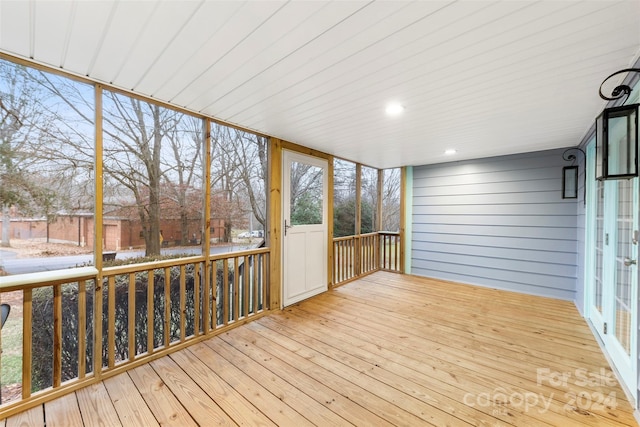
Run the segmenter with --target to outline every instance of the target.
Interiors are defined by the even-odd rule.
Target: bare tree
[[[183,245],[188,243],[190,239],[189,232],[189,218],[196,218],[202,220],[203,195],[202,182],[202,174],[203,170],[202,153],[204,138],[203,120],[185,114],[181,116],[175,127],[168,129],[166,137],[169,153],[164,176],[164,183],[163,187],[165,196],[172,200],[173,204],[177,209],[177,214],[180,219],[180,241]]]
[[[40,147],[41,137],[51,120],[43,106],[47,98],[33,77],[32,71],[23,66],[0,60],[0,203],[2,207],[2,246],[6,247],[10,246],[10,211],[11,207],[25,211],[33,206],[32,201],[38,189],[35,180],[37,169],[38,156],[34,155]]]
[[[74,211],[93,211],[94,183],[95,87],[71,79],[20,66],[6,61],[0,61],[0,202],[5,217],[3,221],[2,244],[9,244],[9,212],[37,212],[52,220],[60,213]],[[203,182],[203,153],[204,131],[201,119],[120,94],[103,91],[103,136],[104,200],[105,212],[141,222],[147,255],[160,253],[160,221],[163,214],[173,215],[180,223],[180,242],[189,240],[188,224],[202,218]],[[218,205],[214,212],[223,212],[229,238],[232,224],[242,224],[250,214],[263,226],[266,222],[266,179],[268,143],[265,137],[214,124],[212,133],[214,157],[211,178],[212,204]]]
[[[399,231],[400,227],[400,205],[401,171],[398,167],[393,169],[387,169],[383,171],[382,206],[382,230],[389,231]]]
[[[224,238],[227,242],[231,235],[232,226],[243,226],[248,215],[253,215],[260,224],[264,227],[266,223],[266,198],[265,179],[267,167],[267,138],[225,126],[214,124],[211,131],[212,143],[211,185],[212,197],[212,216],[224,219],[225,229]]]
[[[175,127],[178,119],[177,112],[127,96],[105,91],[104,130],[104,160],[105,184],[112,183],[122,186],[128,190],[133,199],[142,228],[145,245],[145,252],[147,256],[159,254],[161,242],[160,217],[160,192],[163,173],[161,166],[161,157],[163,139],[169,130]]]

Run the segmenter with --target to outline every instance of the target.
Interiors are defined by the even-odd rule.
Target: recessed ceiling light
[[[446,155],[453,155],[457,153],[458,152],[454,149],[448,149],[443,153]]]
[[[386,109],[386,113],[391,116],[396,116],[401,114],[404,110],[404,106],[398,103],[392,103],[387,105]]]

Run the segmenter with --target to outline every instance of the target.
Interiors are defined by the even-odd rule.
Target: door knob
[[[624,264],[625,266],[629,266],[637,264],[637,260],[631,259],[629,257],[625,257],[624,260]]]
[[[285,218],[284,224],[285,222],[284,227],[284,234],[286,237],[287,233],[287,232],[289,228],[293,228],[295,226],[291,225],[287,225],[287,221]]]

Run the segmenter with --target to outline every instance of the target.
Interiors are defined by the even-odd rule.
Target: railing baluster
[[[210,328],[209,324],[211,315],[210,304],[210,294],[211,284],[209,280],[208,267],[208,263],[204,262],[199,264],[202,272],[202,280],[201,278],[203,293],[202,316],[203,324],[202,328],[205,335],[209,332]]]
[[[154,350],[154,299],[153,301],[155,286],[155,282],[154,278],[155,274],[155,270],[149,269],[147,272],[147,354],[152,354]]]
[[[224,326],[228,325],[230,313],[229,312],[230,307],[229,284],[228,276],[229,272],[228,263],[228,259],[224,259],[223,262],[223,292],[222,298],[223,296],[223,324]]]
[[[349,279],[353,274],[353,244],[354,240],[352,239],[347,242],[347,257],[346,257],[348,269],[346,274],[345,279]]]
[[[367,251],[367,272],[371,271],[373,269],[372,266],[372,236],[367,236],[367,247],[366,245]]]
[[[252,272],[251,278],[252,290],[252,313],[255,315],[258,311],[258,285],[260,265],[261,255],[253,255]]]
[[[335,268],[334,275],[334,285],[341,281],[342,262],[343,258],[340,254],[340,242],[334,241],[334,264]]]
[[[239,315],[239,266],[238,257],[234,257],[234,276],[233,287],[234,285],[233,294],[233,320],[234,322],[238,320],[240,316]]]
[[[169,348],[170,342],[170,324],[171,302],[172,304],[170,290],[171,284],[171,272],[170,267],[165,267],[164,271],[165,275],[164,280],[164,322],[163,320],[164,328],[164,332],[163,336],[164,340],[164,346]]]
[[[363,253],[364,263],[363,272],[369,272],[370,270],[370,236],[367,236],[363,238]]]
[[[101,377],[103,362],[102,356],[103,314],[103,291],[104,279],[97,277],[101,280],[96,279],[95,286],[95,290],[93,302],[94,306],[93,308],[94,318],[93,324],[95,329],[93,337],[93,363],[94,365],[93,370],[94,374],[97,378]]]
[[[112,369],[115,365],[115,290],[115,276],[110,276],[108,279],[108,290],[107,294],[108,302],[108,319],[107,323],[108,331],[108,367]]]
[[[367,264],[366,272],[368,273],[375,270],[375,268],[373,264],[373,247],[374,237],[376,237],[372,235],[368,235],[367,238],[366,242]]]
[[[199,263],[194,263],[194,336],[199,336],[200,334],[201,305],[200,292],[200,274]]]
[[[268,308],[267,301],[269,301],[269,291],[270,275],[271,273],[268,267],[269,265],[269,259],[270,253],[263,253],[262,276],[261,284],[262,290],[262,299],[261,310],[265,312]]]
[[[364,259],[364,250],[365,246],[366,236],[359,236],[357,240],[358,240],[358,250],[357,257],[358,255],[359,275],[365,274],[364,273],[366,272],[365,268]]]
[[[184,342],[186,338],[186,269],[185,265],[181,265],[180,268],[180,342]]]
[[[384,244],[383,249],[383,260],[384,264],[383,266],[384,270],[389,268],[389,263],[388,265],[389,258],[387,253],[388,245],[388,237],[387,235],[383,235],[383,240]]]
[[[243,310],[244,318],[247,318],[249,315],[248,309],[249,311],[249,278],[251,265],[250,264],[250,256],[244,256],[243,259],[244,270],[242,296],[243,294]]]
[[[128,305],[127,309],[128,315],[128,357],[129,361],[133,361],[136,356],[135,327],[136,321],[135,323],[136,290],[136,278],[135,273],[129,273],[128,278],[128,299],[127,297]]]
[[[211,261],[209,264],[209,276],[207,276],[211,278],[211,330],[215,330],[218,326],[218,298],[221,298],[218,294],[218,267],[216,261]]]
[[[352,237],[347,243],[348,251],[347,258],[348,268],[347,273],[345,277],[347,280],[354,276],[354,266],[353,262],[354,252],[354,243],[355,241]]]
[[[81,379],[85,378],[86,374],[86,347],[87,343],[86,336],[86,323],[87,319],[86,306],[86,280],[82,280],[78,282],[78,361],[78,378]]]
[[[365,236],[362,241],[363,249],[363,253],[364,261],[363,273],[368,273],[370,270],[370,236]]]
[[[398,236],[394,236],[394,246],[396,250],[396,254],[394,258],[393,257],[394,264],[393,262],[394,270],[399,271],[400,271],[400,239]]]
[[[33,319],[32,308],[32,289],[25,289],[23,292],[23,346],[22,389],[22,399],[26,399],[30,397],[31,393],[32,353],[32,323]]]
[[[54,332],[53,337],[53,388],[59,387],[61,383],[62,361],[62,284],[53,285],[53,328]]]
[[[340,272],[340,277],[339,281],[341,282],[345,280],[347,276],[347,264],[348,258],[347,249],[347,245],[344,241],[340,241],[342,242],[339,242],[340,264],[341,267]]]

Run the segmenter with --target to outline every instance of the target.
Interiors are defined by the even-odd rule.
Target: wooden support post
[[[215,310],[216,312],[215,295],[215,275],[210,270],[214,269],[210,257],[210,251],[211,207],[211,163],[212,159],[211,146],[211,121],[208,119],[203,120],[203,130],[205,134],[203,152],[204,166],[204,177],[203,188],[205,189],[204,200],[204,229],[201,234],[202,238],[201,244],[205,260],[203,267],[203,274],[202,285],[204,290],[203,330],[206,335],[210,329],[215,329],[216,323]],[[209,309],[211,305],[210,297],[212,291],[214,301],[212,310]]]
[[[405,242],[407,238],[405,233],[406,223],[406,203],[408,202],[406,199],[406,186],[407,172],[406,167],[401,167],[400,205],[400,221],[399,240],[398,244],[400,245],[399,261],[399,265],[398,272],[405,273]]]
[[[102,369],[102,345],[103,295],[103,287],[102,270],[103,266],[102,249],[103,227],[103,105],[102,98],[103,90],[101,85],[95,84],[95,155],[94,159],[95,181],[95,197],[94,204],[95,208],[94,217],[94,264],[98,272],[95,283],[94,289],[93,308],[94,318],[93,322],[94,328],[93,341],[93,372],[96,380],[101,379]]]
[[[335,281],[333,273],[334,267],[333,233],[334,225],[333,219],[334,201],[334,160],[333,156],[328,156],[328,191],[327,202],[327,249],[328,253],[327,256],[328,264],[327,266],[328,270],[327,274],[328,286],[329,289],[333,288]]]
[[[280,309],[281,302],[280,301],[282,286],[282,273],[281,269],[282,257],[282,141],[271,137],[270,142],[271,148],[270,152],[269,191],[270,219],[269,246],[271,247],[270,266],[270,275],[269,292],[270,300],[268,304],[271,310],[275,310]]]
[[[356,237],[354,243],[354,276],[358,277],[361,273],[361,243],[360,239],[362,218],[361,212],[362,190],[362,166],[360,163],[356,163],[356,196],[355,229],[354,233]]]

